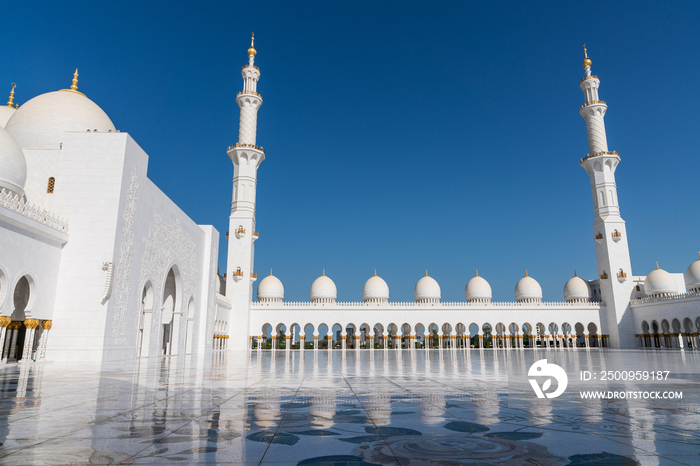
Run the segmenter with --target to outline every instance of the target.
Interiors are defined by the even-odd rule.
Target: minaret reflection
[[[445,395],[438,393],[432,393],[420,398],[418,406],[418,410],[421,416],[420,420],[422,424],[430,426],[436,426],[441,425],[445,420],[446,410]]]

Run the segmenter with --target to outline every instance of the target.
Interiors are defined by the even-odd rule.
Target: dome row
[[[311,301],[315,303],[333,303],[337,298],[337,289],[334,282],[326,275],[325,272],[313,282],[310,292]],[[436,280],[429,276],[426,271],[427,274],[418,281],[414,289],[414,297],[416,302],[426,304],[439,302],[441,298],[441,289]],[[492,291],[488,282],[477,273],[476,276],[469,280],[465,288],[465,298],[467,302],[478,303],[489,303],[492,298]],[[281,302],[284,298],[284,288],[282,282],[271,273],[261,281],[257,290],[257,297],[260,302]],[[367,280],[363,288],[363,300],[367,303],[380,303],[387,302],[389,298],[389,288],[386,282],[375,273],[376,274]],[[538,282],[527,275],[519,280],[515,288],[515,299],[519,302],[540,302],[542,298],[542,290]],[[591,298],[589,288],[584,280],[576,276],[568,281],[564,289],[565,299],[569,301],[586,301]]]
[[[659,268],[657,263],[657,269],[651,272],[644,281],[644,288],[646,296],[660,296],[678,293],[678,287],[671,274]],[[542,289],[538,282],[527,274],[517,282],[514,292],[516,301],[522,303],[536,303],[542,301]],[[310,294],[311,301],[315,303],[333,303],[337,298],[337,289],[335,283],[325,275],[325,272],[312,283]],[[478,270],[476,276],[469,280],[465,288],[465,298],[468,303],[489,303],[492,298],[492,291],[488,282],[478,274]],[[417,282],[414,289],[414,297],[417,303],[437,303],[441,298],[441,290],[437,281],[428,275],[426,270],[426,275]],[[387,283],[376,274],[367,280],[363,288],[363,300],[367,303],[380,303],[387,302],[389,298],[389,288]],[[256,294],[260,302],[281,302],[284,298],[284,288],[282,282],[271,274],[261,281]],[[572,303],[589,301],[591,297],[590,286],[576,274],[565,283],[563,292],[565,300]],[[685,273],[685,284],[690,292],[700,292],[700,258],[689,266]]]

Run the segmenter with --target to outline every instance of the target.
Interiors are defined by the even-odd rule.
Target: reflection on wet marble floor
[[[233,353],[198,356],[160,358],[95,366],[51,363],[1,366],[0,371],[0,464],[163,464],[420,465],[631,465],[700,464],[700,406],[689,401],[659,408],[652,402],[575,401],[572,397],[558,404],[517,405],[509,403],[508,378],[517,372],[525,377],[529,364],[546,357],[562,361],[561,349],[526,351],[423,351],[330,351]],[[655,352],[599,350],[563,352],[565,363],[604,367],[611,360],[628,361],[632,359],[672,372],[667,386],[695,395],[700,393],[700,355],[696,352]]]

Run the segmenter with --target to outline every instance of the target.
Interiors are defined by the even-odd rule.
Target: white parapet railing
[[[666,294],[661,296],[651,296],[632,300],[631,305],[657,302],[672,301],[687,298],[693,298],[700,297],[700,291],[693,291],[691,292],[670,294]]]
[[[501,308],[505,307],[516,308],[564,308],[587,309],[599,309],[605,305],[601,302],[540,302],[534,303],[500,302],[481,303],[459,302],[423,303],[409,302],[390,302],[376,303],[354,302],[318,303],[306,302],[276,302],[268,303],[252,302],[252,307],[260,309],[271,308],[286,308],[299,309],[322,308],[378,308],[382,309],[403,308],[409,308],[458,309],[473,308],[477,309],[486,308]]]
[[[53,229],[63,233],[68,233],[68,223],[64,220],[53,215],[44,209],[33,205],[28,204],[22,198],[10,191],[3,188],[0,192],[0,206],[17,213],[23,216],[36,221]]]

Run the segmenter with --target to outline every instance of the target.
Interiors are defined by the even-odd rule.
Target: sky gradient
[[[601,78],[600,97],[608,103],[606,123],[609,147],[622,155],[616,175],[622,217],[626,220],[634,275],[647,275],[658,264],[669,272],[684,272],[700,250],[698,126],[697,106],[700,101],[700,7],[697,3],[593,2],[230,2],[123,2],[107,5],[96,2],[18,2],[6,5],[0,91],[9,94],[11,81],[17,83],[15,102],[20,104],[39,94],[68,87],[75,67],[80,68],[79,89],[104,109],[119,130],[128,132],[149,155],[149,177],[198,224],[213,224],[221,234],[220,269],[224,272],[233,167],[225,148],[237,141],[239,111],[234,98],[243,87],[239,68],[246,64],[251,31],[255,32],[261,78],[257,88],[265,100],[258,115],[258,144],[267,150],[258,173],[256,271],[261,278],[272,270],[284,283],[287,301],[308,301],[310,285],[323,269],[337,284],[339,301],[361,301],[363,284],[376,270],[389,284],[392,301],[413,301],[413,287],[426,270],[441,284],[443,301],[464,301],[464,286],[477,270],[492,286],[495,301],[512,301],[515,283],[527,272],[541,283],[546,301],[563,301],[562,288],[575,271],[586,280],[596,278],[590,181],[578,160],[588,153],[585,125],[577,110],[584,101],[578,82],[584,76],[582,43],[587,43],[593,73]]]

